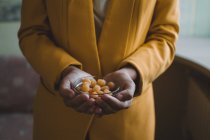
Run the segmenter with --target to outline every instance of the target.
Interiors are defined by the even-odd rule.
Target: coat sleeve
[[[23,0],[22,5],[21,26],[18,33],[20,47],[23,54],[32,66],[37,72],[41,77],[42,80],[45,85],[51,92],[55,92],[55,85],[59,78],[63,70],[70,65],[78,65],[78,67],[81,67],[81,63],[79,62],[63,49],[55,44],[51,38],[51,32],[49,24],[48,17],[45,6],[44,0]]]
[[[157,0],[156,6],[155,6],[153,18],[146,40],[146,42],[141,46],[131,55],[129,57],[122,61],[119,67],[126,66],[124,65],[130,64],[134,66],[138,72],[140,77],[138,87],[140,91],[139,92],[140,94],[144,92],[151,83],[170,66],[174,58],[175,52],[175,43],[177,39],[179,30],[179,0]]]

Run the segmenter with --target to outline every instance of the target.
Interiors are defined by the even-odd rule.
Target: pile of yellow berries
[[[83,78],[82,81],[81,85],[78,87],[81,92],[89,93],[89,94],[93,95],[108,94],[115,89],[115,83],[113,82],[107,82],[106,80],[102,79],[98,79],[97,81],[94,79]]]

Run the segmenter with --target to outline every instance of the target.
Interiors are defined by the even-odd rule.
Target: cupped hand
[[[127,108],[130,107],[133,97],[135,90],[135,84],[133,80],[136,78],[136,71],[133,69],[129,67],[130,68],[123,68],[119,70],[109,74],[104,77],[105,80],[108,81],[112,81],[117,84],[121,88],[120,92],[115,95],[117,96],[113,96],[106,94],[102,96],[100,97],[102,98],[97,98],[96,101],[97,105],[101,108],[101,111],[96,113],[97,114],[102,115],[111,114]]]
[[[95,104],[95,99],[91,98],[90,99],[88,94],[76,94],[72,88],[72,86],[73,82],[74,82],[80,78],[88,76],[92,76],[91,75],[85,72],[74,66],[71,66],[67,68],[63,73],[59,88],[59,92],[60,94],[63,98],[64,104],[69,107],[70,107],[79,112],[90,114],[92,114],[94,111],[96,107]]]

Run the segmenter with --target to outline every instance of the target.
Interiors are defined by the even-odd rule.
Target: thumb
[[[133,98],[132,94],[130,94],[128,90],[124,90],[120,92],[116,95],[116,98],[121,101],[125,101],[130,100]]]
[[[126,84],[122,91],[119,92],[116,96],[117,99],[121,101],[125,101],[130,100],[133,98],[134,90],[135,92],[135,86],[134,88],[132,84]]]
[[[75,94],[71,87],[71,82],[66,76],[61,82],[59,89],[60,95],[64,97],[72,98],[74,95]]]

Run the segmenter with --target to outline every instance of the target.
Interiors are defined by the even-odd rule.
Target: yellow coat
[[[88,130],[91,140],[154,140],[155,119],[152,82],[169,67],[174,57],[175,49],[175,43],[179,28],[178,22],[179,12],[178,0],[109,0],[107,13],[99,41],[96,41],[92,0],[23,0],[21,27],[19,33],[20,46],[23,53],[33,67],[41,75],[41,81],[35,101],[34,112],[34,140],[84,140]],[[77,65],[85,71],[97,76],[102,76],[117,69],[122,66],[129,64],[133,65],[138,71],[141,77],[140,88],[142,89],[140,95],[135,97],[130,108],[117,113],[99,118],[92,115],[87,115],[75,112],[70,108],[65,107],[61,98],[56,90],[54,89],[56,82],[59,78],[62,71],[71,64]]]

